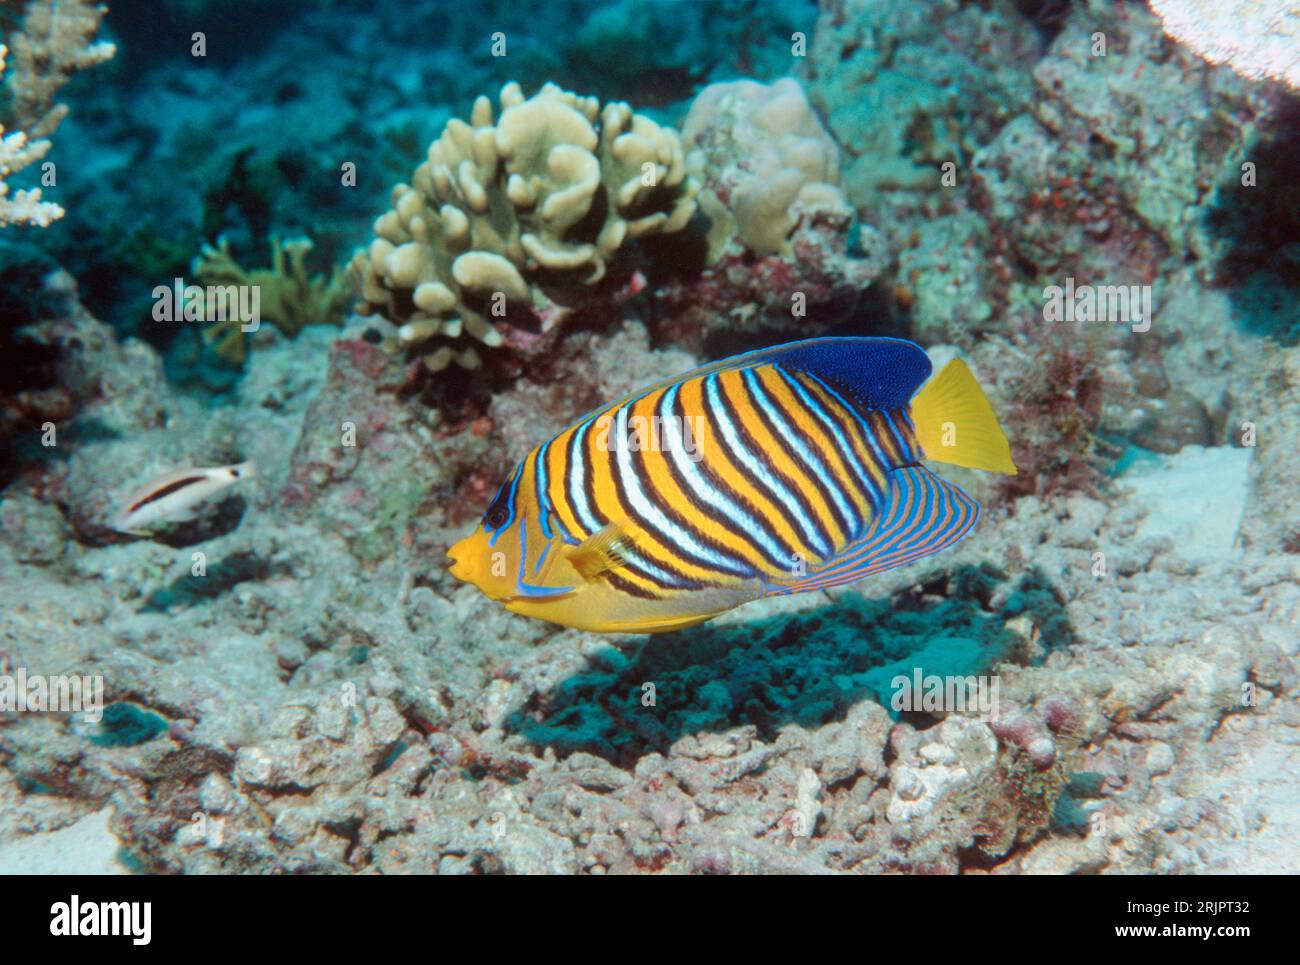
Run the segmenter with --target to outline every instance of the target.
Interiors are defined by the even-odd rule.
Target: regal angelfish
[[[451,572],[515,612],[583,629],[612,632],[659,632],[690,626],[759,597],[839,586],[932,555],[957,542],[976,524],[980,506],[968,495],[921,464],[927,460],[1015,475],[1009,447],[992,408],[964,362],[955,359],[927,383],[933,367],[923,349],[908,341],[885,338],[824,338],[797,342],[720,361],[646,389],[589,414],[528,454],[500,489],[475,532],[450,549]]]

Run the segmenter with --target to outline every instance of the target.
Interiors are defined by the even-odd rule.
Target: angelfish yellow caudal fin
[[[1013,475],[1017,474],[1008,443],[990,403],[965,362],[955,358],[924,385],[911,400],[910,409],[918,440],[927,459],[964,467]]]

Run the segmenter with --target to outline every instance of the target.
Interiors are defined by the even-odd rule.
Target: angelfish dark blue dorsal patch
[[[907,340],[888,338],[827,338],[806,341],[771,350],[771,361],[787,369],[802,371],[815,375],[867,409],[897,410],[904,408],[932,371],[931,361],[919,346]]]

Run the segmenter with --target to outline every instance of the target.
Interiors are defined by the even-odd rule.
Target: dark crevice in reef
[[[4,238],[0,240],[0,486],[10,482],[23,462],[50,456],[49,448],[39,445],[42,423],[61,419],[72,409],[74,400],[68,389],[60,384],[60,366],[69,348],[40,340],[22,329],[46,318],[56,317],[65,307],[63,297],[49,292],[44,279],[58,267],[54,260],[27,241],[19,238]]]
[[[1044,47],[1050,45],[1061,31],[1071,8],[1071,0],[1014,0],[1014,6],[1018,12],[1030,22],[1043,40]]]
[[[147,612],[169,613],[180,607],[190,606],[223,595],[242,582],[263,582],[275,575],[272,568],[265,559],[253,553],[244,552],[206,561],[207,575],[194,577],[188,570],[169,584],[154,591],[145,602],[142,609]]]
[[[1226,244],[1217,267],[1218,281],[1227,287],[1238,322],[1247,331],[1275,338],[1286,345],[1300,343],[1300,98],[1286,97],[1277,115],[1264,127],[1244,163],[1253,165],[1253,171],[1234,169],[1230,178],[1220,183],[1207,217],[1209,230]],[[1241,183],[1252,172],[1256,183],[1252,187]]]

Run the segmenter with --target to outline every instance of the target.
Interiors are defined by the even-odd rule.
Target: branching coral
[[[109,60],[116,52],[115,46],[108,41],[92,42],[108,8],[83,0],[33,0],[27,7],[21,31],[12,37],[13,69],[10,79],[13,95],[10,111],[11,120],[35,140],[51,135],[67,114],[67,105],[54,102],[58,92],[75,73]]]
[[[17,128],[7,135],[0,124],[0,224],[32,224],[45,227],[65,214],[59,205],[41,200],[40,188],[19,190],[10,197],[6,177],[44,158],[50,147],[49,137],[67,114],[67,106],[53,102],[59,90],[75,72],[108,60],[116,53],[113,43],[91,41],[107,9],[81,0],[33,0],[27,7],[21,30],[10,37],[14,61],[8,77],[12,97],[8,109],[9,126]],[[0,44],[0,77],[5,73],[9,47]]]
[[[305,238],[281,242],[273,237],[271,241],[271,268],[246,270],[234,260],[224,238],[216,249],[205,245],[194,264],[194,273],[205,285],[250,287],[258,290],[260,317],[272,323],[286,336],[293,337],[307,324],[339,324],[353,294],[340,269],[334,266],[328,276],[309,275],[305,260],[314,243]],[[247,355],[247,340],[239,318],[230,317],[213,321],[204,331],[204,338],[222,358],[241,366]]]
[[[499,119],[486,96],[476,100],[468,123],[454,118],[428,150],[428,159],[415,170],[411,185],[397,184],[392,193],[393,208],[375,221],[376,240],[354,257],[349,270],[361,289],[363,313],[379,313],[398,324],[400,343],[422,357],[428,370],[437,371],[454,362],[469,369],[480,363],[476,345],[498,346],[504,339],[490,319],[503,317],[506,306],[533,312],[544,330],[565,312],[551,295],[564,299],[564,288],[599,283],[629,239],[680,231],[695,213],[695,183],[687,177],[679,136],[617,101],[601,107],[595,98],[581,97],[550,84],[526,100],[518,84],[509,83],[501,90]]]
[[[0,124],[0,226],[12,224],[34,224],[44,228],[65,214],[60,206],[51,202],[41,201],[41,189],[20,190],[10,196],[6,178],[11,174],[41,160],[49,150],[49,140],[30,140],[24,131],[16,131],[6,134],[4,126]],[[7,48],[0,44],[0,77],[4,73]]]

